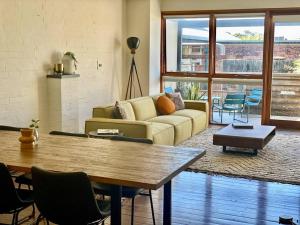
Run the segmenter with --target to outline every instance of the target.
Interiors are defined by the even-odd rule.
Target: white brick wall
[[[120,0],[0,0],[0,124],[5,124],[19,126],[28,126],[32,118],[40,118],[42,131],[48,131],[47,81],[46,76],[47,72],[57,60],[58,53],[69,51],[75,52],[79,62],[80,81],[78,94],[79,104],[79,130],[83,129],[85,120],[91,116],[92,107],[102,104],[106,104],[118,99],[122,90],[122,64],[123,60],[122,51],[123,33],[124,1]],[[97,58],[104,66],[98,70],[96,66]]]

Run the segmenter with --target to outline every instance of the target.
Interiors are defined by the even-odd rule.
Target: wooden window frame
[[[161,65],[160,69],[161,73],[160,78],[160,87],[163,92],[163,76],[176,77],[199,77],[208,78],[208,101],[211,105],[212,85],[213,78],[244,79],[257,79],[263,81],[263,91],[262,118],[262,124],[271,124],[280,127],[284,127],[300,129],[300,122],[296,121],[290,121],[270,119],[271,111],[272,72],[273,54],[274,25],[272,19],[276,15],[300,15],[300,7],[294,8],[269,8],[255,9],[211,10],[183,11],[163,11],[161,14]],[[254,74],[224,73],[216,73],[216,64],[215,60],[216,56],[216,16],[222,14],[253,14],[258,13],[264,14],[264,34],[262,75]],[[207,73],[181,72],[167,72],[166,67],[166,17],[171,16],[190,16],[193,15],[209,15],[209,69]],[[210,108],[209,116],[212,113]]]

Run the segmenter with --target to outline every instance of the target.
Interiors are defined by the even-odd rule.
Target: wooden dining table
[[[200,158],[205,155],[205,151],[200,149],[146,144],[100,139],[73,137],[48,135],[49,134],[41,134],[38,145],[31,149],[21,150],[19,140],[20,132],[0,131],[0,160],[10,168],[19,171],[30,172],[32,166],[36,166],[46,170],[68,172],[82,171],[86,173],[92,181],[104,183],[112,185],[111,210],[111,225],[121,225],[121,200],[122,186],[127,186],[155,190],[164,187],[163,224],[168,225],[172,224],[171,218],[172,188],[172,179]]]

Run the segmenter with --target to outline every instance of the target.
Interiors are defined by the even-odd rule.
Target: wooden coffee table
[[[258,125],[254,125],[253,129],[249,129],[235,128],[231,124],[216,132],[213,136],[213,144],[223,146],[223,152],[233,152],[226,149],[227,146],[231,147],[244,148],[248,148],[253,149],[253,155],[257,155],[257,149],[263,149],[266,144],[275,136],[276,127],[274,126]],[[242,152],[240,151],[233,151],[236,152]]]

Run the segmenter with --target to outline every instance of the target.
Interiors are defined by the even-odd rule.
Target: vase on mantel
[[[33,135],[34,130],[30,128],[22,128],[21,130],[20,128],[21,136],[20,138],[19,136],[19,140],[21,143],[20,148],[21,146],[21,150],[24,149],[33,149],[34,145],[34,141],[35,139]]]
[[[64,55],[62,59],[63,66],[64,70],[64,74],[75,74],[76,68],[75,63],[76,63],[74,59],[69,55]]]
[[[37,145],[39,140],[39,133],[37,128],[33,129],[34,143],[34,145]]]

